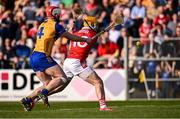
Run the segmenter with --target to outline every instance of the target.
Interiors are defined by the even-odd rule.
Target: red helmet
[[[58,19],[59,18],[61,13],[60,8],[59,8],[55,6],[50,6],[46,8],[46,16],[49,18],[54,18]]]

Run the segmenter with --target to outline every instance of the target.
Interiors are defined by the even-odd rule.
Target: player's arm
[[[83,38],[79,36],[75,35],[72,34],[66,31],[63,26],[58,23],[56,23],[55,26],[56,31],[59,37],[66,37],[68,39],[75,41],[81,42],[85,42],[90,43],[91,39],[87,38]]]

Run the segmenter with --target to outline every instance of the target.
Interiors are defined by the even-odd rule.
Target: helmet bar
[[[60,8],[59,8],[55,6],[50,6],[46,8],[46,16],[49,18],[54,18],[58,19],[58,17],[59,17],[61,13]]]
[[[60,15],[61,12],[59,8],[55,8],[53,9],[52,10],[52,16],[55,16]]]
[[[89,28],[95,32],[98,32],[93,28],[92,28],[91,24],[90,26],[86,19],[84,19],[85,23],[87,24]]]

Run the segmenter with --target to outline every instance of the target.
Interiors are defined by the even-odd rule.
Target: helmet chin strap
[[[60,21],[58,17],[54,17],[54,19],[57,21],[55,22],[59,22]]]
[[[97,33],[97,31],[93,28],[91,27],[87,21],[87,20],[84,19],[84,20],[90,29]]]
[[[57,14],[55,14],[54,17],[55,20],[59,22],[59,15]]]

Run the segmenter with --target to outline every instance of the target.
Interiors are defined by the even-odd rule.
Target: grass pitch
[[[38,103],[35,107],[31,112],[24,112],[21,105],[17,102],[0,102],[0,118],[180,118],[180,100],[178,101],[122,101],[108,102],[108,105],[113,108],[113,111],[109,112],[100,112],[98,109],[98,102],[50,102],[51,106],[49,109],[45,109],[42,103],[43,102]]]

